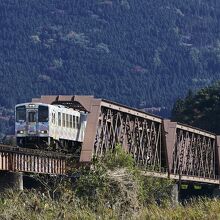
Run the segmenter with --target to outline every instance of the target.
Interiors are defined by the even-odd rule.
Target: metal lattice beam
[[[162,153],[161,149],[162,147],[161,123],[140,117],[136,115],[130,114],[113,109],[102,106],[100,111],[95,142],[94,147],[94,156],[101,156],[105,154],[108,150],[113,150],[116,144],[119,143],[123,146],[122,147],[132,154],[138,164],[144,167],[147,167],[151,169],[160,171],[162,167],[161,161]]]
[[[216,149],[215,138],[211,136],[197,133],[199,132],[194,132],[177,128],[176,135],[175,144],[173,150],[173,160],[172,173],[177,174],[201,177],[214,178],[216,175]]]

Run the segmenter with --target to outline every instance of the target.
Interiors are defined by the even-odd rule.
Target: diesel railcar
[[[40,103],[24,103],[16,105],[15,110],[15,130],[17,145],[21,147],[34,147],[40,148],[50,146],[52,145],[56,147],[63,148],[74,148],[78,144],[83,142],[87,119],[87,113],[82,111],[75,110],[71,108],[65,106],[59,105],[52,105]]]

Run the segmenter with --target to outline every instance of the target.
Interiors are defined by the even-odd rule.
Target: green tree
[[[218,82],[212,85],[213,86],[206,87],[198,91],[194,94],[187,95],[184,99],[177,100],[175,104],[174,105],[172,112],[172,119],[180,122],[185,123],[202,128],[203,129],[211,131],[220,134],[220,128],[219,124],[220,118],[220,82]]]

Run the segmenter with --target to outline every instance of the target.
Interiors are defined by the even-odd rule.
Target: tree
[[[183,99],[177,100],[173,107],[172,114],[172,119],[176,121],[189,124],[213,132],[220,134],[220,128],[219,124],[220,118],[220,81],[208,87],[206,87],[198,91],[194,94],[190,93]]]

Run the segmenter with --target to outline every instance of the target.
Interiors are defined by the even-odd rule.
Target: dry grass
[[[116,206],[115,209],[108,207],[108,204],[98,203],[95,209],[90,207],[90,205],[85,200],[81,200],[74,195],[73,192],[66,192],[57,200],[53,200],[40,193],[34,191],[14,192],[9,190],[0,201],[0,219],[6,220],[19,219],[32,220],[47,219],[51,220],[58,219],[95,219],[133,219],[137,220],[148,219],[168,220],[171,219],[175,220],[179,219],[187,220],[191,219],[193,220],[220,219],[220,200],[202,199],[196,200],[186,206],[178,205],[174,206],[170,204],[166,204],[161,207],[155,204],[152,204],[147,207],[144,207],[137,212],[120,213]]]
[[[24,219],[25,220],[63,220],[85,219],[98,220],[96,219],[126,220],[130,219],[139,220],[146,219],[171,220],[185,220],[220,219],[220,200],[214,199],[200,199],[192,201],[184,206],[175,204],[175,206],[170,199],[171,195],[172,181],[142,176],[139,168],[135,167],[133,159],[118,147],[115,154],[108,154],[103,160],[95,162],[92,169],[82,168],[76,172],[80,174],[74,183],[74,188],[70,180],[54,181],[60,177],[49,178],[45,176],[37,176],[43,179],[39,182],[43,183],[44,193],[35,190],[29,191],[17,192],[12,190],[0,195],[0,220]]]
[[[146,208],[143,209],[139,216],[139,219],[149,219],[174,220],[191,220],[189,219],[196,220],[207,220],[211,219],[213,220],[220,219],[220,200],[212,199],[198,199],[184,206],[180,205],[178,205],[174,207],[171,205],[167,205],[166,207],[162,207],[162,208],[156,205],[151,205],[150,207]]]

